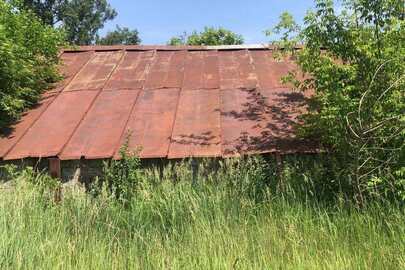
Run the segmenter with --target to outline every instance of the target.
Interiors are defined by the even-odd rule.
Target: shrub
[[[116,199],[121,203],[126,204],[132,199],[136,192],[137,187],[142,179],[141,159],[137,156],[137,152],[132,152],[128,150],[128,143],[125,143],[120,150],[120,158],[117,160],[113,160],[105,161],[103,165],[103,176],[100,183],[96,183],[96,187],[95,192],[100,192],[96,190],[101,188],[108,192],[108,194]]]
[[[403,175],[405,160],[405,97],[404,93],[405,81],[405,53],[403,0],[383,0],[379,1],[367,0],[358,1],[354,0],[343,1],[343,11],[339,13],[334,7],[334,0],[317,0],[315,11],[308,13],[304,20],[304,25],[299,35],[305,47],[296,56],[300,72],[291,73],[286,77],[286,81],[293,82],[298,89],[303,91],[311,89],[315,92],[308,104],[309,113],[304,116],[305,123],[300,131],[304,137],[319,140],[322,146],[333,155],[334,164],[342,179],[326,179],[340,182],[344,186],[351,188],[343,189],[347,196],[354,198],[361,205],[367,198],[383,196],[394,197],[403,197],[405,190]],[[297,25],[291,21],[291,17],[284,15],[281,23],[274,28],[280,33],[283,27],[285,34],[281,42],[276,43],[292,49],[291,42],[297,44],[299,39],[293,35],[298,29]]]
[[[0,0],[0,128],[4,127],[17,119],[23,111],[36,103],[40,97],[42,92],[58,79],[57,65],[58,61],[59,46],[63,45],[63,34],[49,26],[45,26],[39,19],[29,12],[19,10],[4,0]]]

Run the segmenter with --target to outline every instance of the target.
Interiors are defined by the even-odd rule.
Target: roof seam
[[[181,87],[179,88],[179,92],[177,101],[176,108],[172,124],[172,128],[170,134],[170,139],[169,144],[166,155],[166,158],[168,158],[171,148],[172,148],[173,134],[177,118],[177,115],[181,97],[183,91],[184,83],[185,76],[186,72],[185,70],[187,61],[187,55],[185,55],[185,57],[183,59],[183,71],[182,76]]]
[[[256,81],[256,85],[255,89],[260,89],[261,87],[260,80],[258,75],[256,71],[256,67],[254,63],[254,60],[249,50],[246,50],[247,53],[249,57],[249,62],[256,75],[257,80]]]
[[[107,84],[111,77],[114,73],[117,68],[122,62],[126,53],[125,51],[121,50],[122,55],[121,56],[119,60],[111,71],[110,73],[103,84],[103,85],[98,92],[90,104],[85,113],[82,117],[79,122],[75,127],[66,142],[62,147],[58,154],[59,156],[64,151],[66,147],[69,143],[73,137],[79,127],[88,114],[88,113],[93,107],[96,101],[102,92],[104,88]]]
[[[64,89],[66,89],[69,84],[76,78],[77,74],[81,72],[84,68],[94,57],[94,53],[92,53],[92,55],[86,63],[75,73],[61,89],[57,94],[55,98],[50,102],[49,103],[46,107],[33,122],[23,133],[19,139],[11,146],[9,150],[4,153],[3,158],[7,156],[14,148],[25,136],[28,132],[36,123],[48,109],[55,100],[60,96]],[[61,55],[65,52],[63,52],[59,55]],[[28,154],[31,155],[31,154],[32,153]]]
[[[218,103],[219,109],[218,107],[219,117],[219,137],[220,151],[219,156],[222,156],[223,147],[223,143],[222,126],[222,110],[221,101],[222,103],[221,96],[221,91],[219,88],[217,91]]]
[[[219,152],[220,150],[219,156],[223,155],[222,154],[222,135],[221,112],[221,101],[220,84],[221,86],[220,77],[221,77],[219,65],[219,59],[218,50],[213,50],[217,53],[215,55],[217,63],[216,61],[215,73],[216,72],[217,72],[218,80],[218,86],[216,89],[212,89],[217,91],[217,98],[219,114],[218,120],[219,136],[219,145],[220,143]],[[206,61],[205,60],[204,65],[206,65]]]
[[[93,92],[100,91],[101,88],[87,88],[85,89],[72,89],[63,91],[63,93],[79,92],[82,92],[86,91],[88,92],[95,91]]]
[[[145,67],[144,73],[145,75],[145,79],[141,88],[141,90],[144,90],[146,83],[147,83],[150,76],[151,75],[150,72],[154,66],[156,61],[157,61],[157,50],[153,50],[153,53],[150,60]]]
[[[128,126],[128,124],[137,103],[141,94],[141,92],[144,90],[138,90],[137,89],[138,93],[134,102],[130,110],[122,131],[116,146],[115,145],[114,150],[112,156],[114,157],[121,147],[121,143]],[[130,129],[129,131],[131,132]]]
[[[171,53],[170,57],[167,64],[167,72],[165,72],[165,77],[162,81],[162,87],[160,88],[165,89],[166,87],[166,85],[169,77],[171,64],[172,59],[174,56],[174,52],[170,51]]]

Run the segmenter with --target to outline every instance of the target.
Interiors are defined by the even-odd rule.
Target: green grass
[[[150,172],[139,185],[136,195],[125,207],[103,193],[96,198],[79,190],[65,191],[63,201],[56,205],[48,198],[49,194],[19,177],[14,191],[0,191],[0,269],[405,269],[405,210],[399,206],[376,204],[359,209],[343,204],[338,206],[301,199],[295,199],[281,196],[269,189],[259,196],[252,192],[252,177],[260,177],[261,171],[253,169],[246,173],[247,169],[222,172],[214,177],[210,176],[200,179],[198,185],[192,185],[189,170],[179,167],[176,171],[177,184],[168,179],[174,177],[165,171],[165,180],[155,184],[154,172]],[[240,187],[229,183],[246,183]]]

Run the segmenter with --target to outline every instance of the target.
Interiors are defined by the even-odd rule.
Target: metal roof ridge
[[[118,50],[132,51],[164,50],[174,51],[191,50],[241,50],[245,49],[250,50],[274,50],[275,46],[269,43],[259,43],[257,44],[226,45],[204,46],[180,45],[181,46],[164,45],[96,45],[74,46],[62,49],[62,51],[67,53],[72,52],[97,51],[120,51]],[[302,45],[298,45],[294,48],[299,49],[303,47]]]

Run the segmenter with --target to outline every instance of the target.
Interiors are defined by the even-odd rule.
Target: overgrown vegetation
[[[167,269],[270,269],[405,269],[405,174],[404,127],[405,123],[404,80],[404,13],[399,1],[345,0],[346,10],[336,15],[332,0],[317,0],[316,10],[306,16],[304,25],[301,29],[286,12],[272,32],[283,36],[276,44],[280,52],[293,51],[297,63],[306,76],[291,73],[284,79],[303,91],[310,89],[314,91],[302,131],[303,136],[319,139],[326,152],[315,156],[284,156],[282,169],[272,157],[248,157],[220,160],[189,160],[160,167],[144,168],[140,159],[124,146],[120,159],[104,163],[103,175],[86,190],[79,186],[62,188],[61,182],[31,168],[20,170],[10,165],[0,170],[0,176],[9,179],[7,188],[0,182],[0,269],[56,268],[83,269]],[[63,43],[63,36],[51,27],[45,26],[30,12],[22,11],[0,0],[0,128],[16,119],[23,110],[36,103],[40,95],[57,77],[56,69],[58,46]],[[204,32],[172,40],[173,44],[207,45],[240,44],[244,39],[223,29],[205,29]],[[95,32],[81,37],[91,43]],[[300,51],[293,50],[300,41],[306,46]],[[39,4],[43,1],[25,1]]]
[[[114,198],[123,205],[127,205],[133,198],[136,194],[138,187],[141,183],[143,174],[141,167],[141,160],[137,155],[136,151],[129,151],[128,144],[129,138],[121,148],[119,152],[121,158],[117,160],[104,161],[103,166],[103,174],[105,176],[101,179],[97,179],[91,187],[93,194],[99,194],[104,191],[111,197]]]
[[[382,195],[399,197],[405,200],[405,113],[405,58],[404,4],[402,0],[353,0],[343,1],[343,11],[339,14],[335,12],[334,2],[330,0],[316,0],[316,11],[309,12],[304,21],[304,25],[301,30],[288,14],[281,15],[281,22],[274,28],[275,32],[282,35],[282,39],[275,43],[286,52],[299,42],[303,42],[304,48],[295,54],[300,71],[286,77],[286,82],[293,82],[298,89],[304,91],[311,89],[315,92],[309,103],[309,112],[304,118],[305,124],[301,129],[303,136],[317,139],[334,156],[336,169],[340,171],[340,179],[345,181],[344,186],[351,187],[348,191],[360,205],[368,198]],[[300,73],[305,74],[304,80]]]
[[[15,187],[10,191],[0,189],[0,269],[25,269],[29,268],[54,269],[221,269],[403,269],[405,265],[405,213],[403,207],[395,203],[369,204],[360,209],[346,204],[339,198],[329,203],[313,198],[319,194],[327,194],[326,185],[320,185],[325,174],[318,160],[308,157],[291,157],[286,161],[281,184],[273,161],[257,157],[219,161],[207,160],[199,163],[198,174],[193,173],[191,161],[166,165],[161,173],[158,168],[140,169],[133,155],[127,161],[105,167],[104,183],[96,193],[87,193],[78,188],[64,189],[62,201],[54,203],[52,194],[55,189],[53,180],[42,174],[35,173],[31,170],[20,172],[11,170]],[[128,187],[133,191],[124,204],[110,184]],[[126,178],[136,180],[136,185],[123,184]],[[133,172],[135,167],[136,177],[121,177],[127,173]]]
[[[17,119],[24,110],[36,104],[42,92],[58,79],[57,69],[59,48],[64,42],[64,37],[62,33],[40,22],[32,13],[19,10],[2,0],[0,0],[0,111],[0,129]]]

